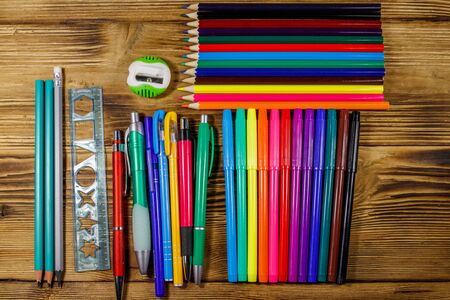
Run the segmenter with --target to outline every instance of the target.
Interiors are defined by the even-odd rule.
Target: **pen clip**
[[[128,190],[128,179],[130,175],[130,168],[131,170],[129,158],[128,143],[129,132],[129,128],[128,127],[125,133],[124,141],[124,145],[125,167],[125,194],[127,194]]]
[[[158,155],[160,151],[160,122],[164,122],[164,118],[165,114],[164,110],[158,110],[154,113],[153,118],[153,131],[152,135],[153,141],[153,150],[156,155]]]
[[[176,112],[170,112],[165,115],[164,122],[164,131],[165,149],[166,155],[169,156],[171,155],[172,143],[176,142],[177,116]],[[175,140],[174,142],[172,138],[174,134],[175,136]]]
[[[210,131],[211,135],[210,140],[211,147],[210,151],[211,155],[210,160],[209,174],[208,177],[210,177],[211,176],[214,160],[215,145],[214,144],[214,129],[211,125],[210,127]]]

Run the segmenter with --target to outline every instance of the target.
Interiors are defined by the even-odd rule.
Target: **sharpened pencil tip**
[[[185,108],[189,108],[189,104],[183,104],[182,107]]]
[[[188,58],[187,55],[188,54],[184,54],[180,56],[183,58]]]
[[[188,46],[183,46],[183,50],[185,50],[190,51],[190,47]]]

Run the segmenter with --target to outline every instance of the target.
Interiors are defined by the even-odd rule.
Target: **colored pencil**
[[[296,108],[305,109],[334,109],[341,110],[339,109],[360,110],[385,110],[389,109],[389,102],[198,102],[185,105],[183,107],[197,110],[201,109],[210,110],[236,109],[240,108],[247,109],[251,108],[260,109],[298,109]]]
[[[280,43],[285,44],[307,44],[311,43],[320,44],[383,44],[383,36],[287,36],[277,35],[275,36],[198,36],[183,38],[183,42],[207,44],[259,44],[276,44]]]
[[[185,46],[184,49],[189,51],[210,52],[384,52],[384,44],[200,44],[198,45]]]
[[[308,68],[295,69],[275,68],[258,69],[252,68],[244,69],[246,68],[211,68],[205,69],[200,68],[196,69],[191,69],[181,72],[187,75],[208,76],[221,76],[225,77],[229,76],[236,77],[262,76],[273,77],[284,77],[288,76],[297,77],[311,77],[334,76],[338,76],[342,77],[349,76],[353,77],[357,76],[380,77],[385,76],[385,69],[383,68],[378,69],[374,68],[332,68],[322,68],[318,69]]]
[[[345,101],[384,101],[384,94],[191,94],[180,97],[181,100],[197,102],[274,102],[292,102],[301,101],[322,102]]]
[[[381,20],[336,20],[332,19],[326,20],[284,20],[280,19],[276,20],[271,19],[257,20],[248,19],[246,20],[211,19],[209,20],[204,20],[194,21],[187,23],[188,26],[198,28],[355,28],[359,29],[364,28],[381,28]]]
[[[384,61],[373,60],[201,60],[199,61],[193,61],[184,63],[182,64],[189,67],[210,68],[262,68],[266,69],[271,68],[344,68],[342,69],[351,68],[384,68]]]
[[[221,93],[228,93],[233,94],[238,93],[247,94],[245,93],[266,94],[283,94],[304,93],[309,94],[313,93],[332,94],[357,94],[361,93],[372,94],[383,94],[383,85],[305,85],[195,85],[179,88],[177,90],[199,94],[208,93],[218,94]]]
[[[197,28],[184,31],[185,34],[197,36],[199,35],[204,36],[237,36],[241,35],[248,36],[262,36],[270,35],[299,36],[333,36],[337,35],[341,36],[380,36],[383,31],[379,28]]]
[[[329,3],[331,4],[297,3],[265,3],[261,4],[251,3],[196,3],[194,4],[186,5],[184,8],[191,10],[212,11],[226,11],[230,10],[247,11],[261,11],[286,10],[290,11],[292,10],[311,11],[318,10],[320,11],[325,9],[337,11],[346,10],[356,11],[365,10],[381,10],[381,5],[376,3],[366,4],[343,4],[339,3],[335,4]]]
[[[384,61],[384,53],[380,52],[196,52],[184,55],[182,57],[196,60],[200,59],[202,61],[217,60],[221,61],[230,60],[274,60],[278,61],[283,60],[323,60],[327,61],[338,60],[355,60]]]
[[[257,76],[253,77],[205,77],[190,77],[182,79],[182,82],[190,84],[194,84],[196,83],[201,85],[212,84],[362,84],[366,85],[373,84],[383,84],[383,77],[353,77],[349,76],[345,77],[325,77],[327,76],[319,77],[261,77]]]

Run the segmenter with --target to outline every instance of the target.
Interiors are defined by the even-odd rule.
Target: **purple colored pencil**
[[[308,273],[307,270],[309,258],[309,244],[310,222],[311,189],[311,181],[313,165],[314,123],[314,110],[308,108],[305,113],[304,133],[302,157],[302,180],[301,203],[301,212],[299,252],[298,282],[306,282]]]
[[[383,31],[379,28],[198,28],[198,35],[203,36],[276,36],[280,35],[285,36],[380,36]],[[189,30],[184,33],[190,33],[193,31]],[[194,31],[197,35],[197,30]]]

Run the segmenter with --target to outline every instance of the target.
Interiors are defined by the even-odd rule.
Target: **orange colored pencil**
[[[389,109],[389,102],[341,102],[335,101],[337,102],[200,102],[184,105],[183,107],[199,110],[212,110],[235,109],[241,108],[246,109],[252,108],[259,109],[333,109],[340,110],[344,109],[349,110],[385,110]]]
[[[268,205],[268,128],[267,111],[264,109],[260,109],[258,113],[258,281],[264,283],[268,282]]]

